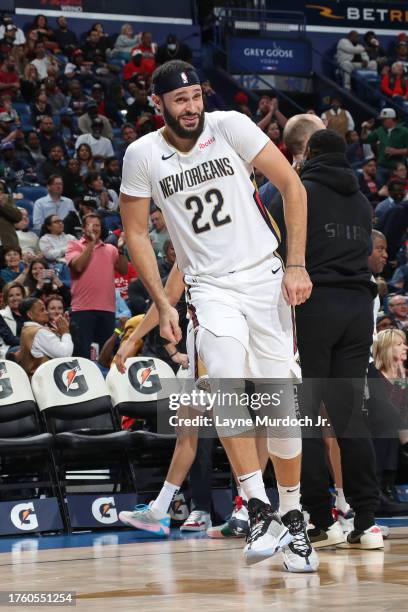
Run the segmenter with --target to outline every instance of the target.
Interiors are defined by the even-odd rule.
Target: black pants
[[[94,342],[98,343],[101,351],[104,344],[114,331],[115,325],[115,313],[107,311],[76,311],[71,313],[71,318],[79,330],[78,337],[78,352],[76,356],[90,358],[90,345]]]
[[[198,441],[197,453],[193,464],[190,470],[190,485],[193,504],[195,509],[207,512],[211,512],[211,496],[212,474],[212,454],[214,439],[212,438],[200,437]]]
[[[362,531],[374,523],[374,513],[378,503],[378,491],[374,450],[363,409],[365,379],[373,330],[373,300],[369,292],[361,289],[327,288],[314,288],[310,299],[296,310],[297,335],[302,371],[303,384],[299,386],[299,397],[302,416],[311,418],[315,424],[323,401],[331,422],[333,435],[337,437],[341,452],[341,460],[345,494],[356,513],[355,528]],[[310,514],[312,523],[317,527],[325,529],[333,523],[329,487],[329,476],[321,427],[305,426],[302,431],[303,447],[301,488],[303,505]]]

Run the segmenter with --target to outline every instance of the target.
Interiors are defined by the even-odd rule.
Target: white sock
[[[238,486],[237,488],[237,492],[238,496],[242,498],[243,500],[243,501],[247,502],[248,500],[246,495],[242,488]]]
[[[288,512],[292,510],[301,510],[300,501],[300,482],[296,485],[292,486],[281,486],[278,482],[277,486],[279,495],[279,514],[282,516]]]
[[[256,471],[251,473],[241,475],[237,477],[241,490],[243,499],[247,498],[249,500],[252,498],[256,498],[270,505],[270,501],[266,493],[262,475],[262,471],[260,469]]]
[[[336,488],[336,494],[335,507],[339,510],[345,514],[350,510],[350,506],[347,501],[344,495],[344,492],[343,488]]]
[[[161,490],[157,498],[153,502],[151,508],[158,513],[162,515],[167,513],[172,500],[174,495],[179,492],[179,485],[175,485],[165,481]]]

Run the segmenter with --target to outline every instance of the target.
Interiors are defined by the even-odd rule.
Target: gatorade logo
[[[129,380],[132,386],[140,393],[149,395],[157,393],[162,389],[162,386],[153,360],[151,359],[136,362],[131,365],[128,371]]]
[[[7,368],[5,362],[0,362],[0,400],[8,397],[13,394],[13,390],[10,379],[8,375]]]
[[[77,360],[74,360],[69,362],[63,363],[57,366],[54,371],[54,381],[59,390],[65,395],[75,397],[82,395],[89,390],[88,385]]]
[[[27,503],[22,503],[15,505],[12,509],[10,514],[10,518],[12,522],[16,528],[25,531],[29,531],[38,528],[38,521],[34,507],[32,501]]]
[[[118,518],[114,497],[102,497],[94,500],[92,504],[92,513],[95,519],[99,522],[103,524],[112,524],[118,522]]]

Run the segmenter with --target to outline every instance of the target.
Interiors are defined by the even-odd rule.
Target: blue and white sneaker
[[[249,532],[247,536],[247,543],[244,549],[244,556],[245,560],[248,565],[260,562],[270,557],[289,544],[292,540],[292,536],[289,532],[288,528],[284,525],[278,513],[273,511],[271,506],[255,498],[251,498],[248,503],[249,520],[250,524]]]
[[[170,515],[166,513],[162,515],[152,508],[153,501],[148,504],[149,505],[143,504],[136,505],[133,511],[123,511],[119,513],[119,518],[124,524],[135,527],[134,528],[154,534],[160,537],[168,536],[170,532]]]

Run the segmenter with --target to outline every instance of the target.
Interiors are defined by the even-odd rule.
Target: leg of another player
[[[188,473],[194,461],[196,455],[198,435],[198,429],[191,427],[185,428],[181,427],[176,430],[177,439],[170,466],[164,483],[156,499],[152,501],[147,505],[137,505],[133,511],[121,511],[118,518],[124,523],[143,531],[147,531],[160,536],[167,536],[170,532],[170,516],[168,511],[173,498],[178,492]],[[180,418],[191,418],[198,413],[189,407],[181,406],[176,414]]]

